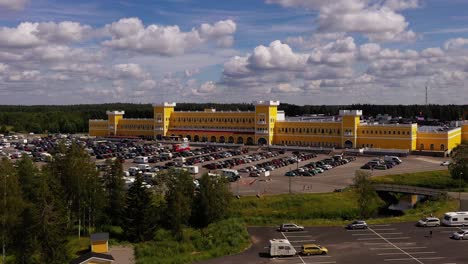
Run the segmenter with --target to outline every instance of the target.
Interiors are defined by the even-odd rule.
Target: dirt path
[[[129,246],[114,246],[110,248],[110,254],[114,257],[115,261],[114,264],[133,264],[135,263],[133,247]]]

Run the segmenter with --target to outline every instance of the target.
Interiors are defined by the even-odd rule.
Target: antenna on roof
[[[425,104],[427,107],[428,103],[428,87],[426,84],[425,89]]]

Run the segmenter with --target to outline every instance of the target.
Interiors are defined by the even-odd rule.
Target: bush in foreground
[[[153,241],[137,244],[135,246],[135,252],[138,264],[156,263],[165,264],[174,264],[189,263],[194,261],[228,255],[240,252],[249,245],[249,237],[245,225],[241,220],[229,219],[214,223],[203,229],[195,229],[189,228],[183,229],[181,241],[176,240],[172,233],[166,230],[161,229],[156,231]]]

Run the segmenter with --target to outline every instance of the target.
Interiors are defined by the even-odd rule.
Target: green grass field
[[[449,170],[441,170],[438,171],[410,173],[391,175],[373,177],[371,180],[376,183],[394,184],[414,186],[430,188],[438,189],[442,189],[453,190],[458,189],[459,183],[457,180],[452,179]]]
[[[233,216],[244,220],[249,225],[275,226],[285,222],[295,222],[304,225],[309,226],[313,225],[332,226],[344,225],[351,220],[359,218],[358,208],[356,202],[357,196],[352,190],[339,193],[303,194],[264,196],[260,198],[254,197],[243,197],[233,203]],[[442,198],[441,200],[435,201],[430,201],[420,204],[414,209],[406,211],[403,216],[395,217],[381,217],[369,219],[369,223],[414,221],[418,220],[423,216],[431,213],[435,215],[443,215],[444,212],[455,210],[457,207],[457,202],[448,198]]]

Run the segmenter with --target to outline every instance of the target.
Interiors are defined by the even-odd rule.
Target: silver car
[[[468,230],[461,230],[456,232],[451,235],[451,238],[458,240],[463,240],[468,239]]]

